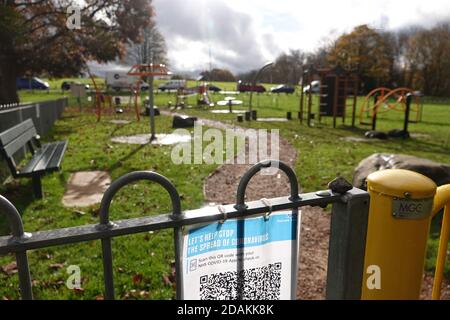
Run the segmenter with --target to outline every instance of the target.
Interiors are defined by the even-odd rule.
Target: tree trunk
[[[0,105],[5,104],[18,103],[19,101],[16,82],[18,68],[17,58],[15,51],[14,33],[9,30],[2,30],[0,32],[0,101]],[[12,12],[15,5],[15,0],[5,0],[2,5],[0,5],[3,15],[6,11],[6,15],[8,18],[8,12]]]
[[[17,92],[17,87],[16,82],[17,74],[16,61],[13,56],[7,56],[0,53],[0,105],[2,104],[19,103],[19,98]]]

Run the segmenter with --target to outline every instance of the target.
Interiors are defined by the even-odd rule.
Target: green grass
[[[66,112],[64,118],[59,121],[46,139],[51,140],[69,139],[69,148],[64,160],[62,173],[50,175],[43,179],[46,199],[37,201],[30,197],[31,183],[25,180],[15,181],[0,189],[22,212],[26,231],[46,230],[98,222],[98,206],[82,210],[87,214],[80,217],[62,206],[61,201],[70,172],[86,170],[107,170],[114,180],[126,173],[136,170],[155,170],[172,180],[182,195],[183,209],[192,209],[201,206],[203,202],[202,188],[205,178],[217,167],[209,165],[175,166],[170,161],[171,147],[140,147],[115,144],[110,142],[110,136],[144,133],[148,132],[148,121],[135,122],[132,114],[125,116],[133,120],[132,124],[122,127],[109,124],[108,117],[98,124],[93,114],[80,114],[76,112]],[[322,123],[315,122],[313,127],[309,128],[295,120],[285,123],[266,123],[254,122],[238,124],[252,128],[279,129],[282,136],[291,142],[299,153],[295,169],[304,192],[323,189],[330,180],[340,175],[351,181],[354,169],[361,160],[376,152],[399,153],[408,154],[450,164],[450,145],[448,140],[450,132],[450,104],[430,104],[425,105],[423,122],[410,125],[410,132],[424,135],[406,140],[391,139],[387,141],[374,140],[369,143],[346,142],[340,139],[349,136],[361,137],[367,127],[350,128],[350,117],[343,126],[340,121],[337,129],[332,128],[331,118],[324,118]],[[103,292],[100,242],[96,242],[41,250],[29,253],[35,294],[38,299],[93,299]],[[166,299],[174,296],[173,287],[164,284],[162,277],[170,273],[170,264],[173,259],[173,249],[171,231],[118,238],[113,241],[114,255],[115,286],[118,298],[135,298]],[[141,183],[134,187],[128,187],[119,193],[112,208],[111,217],[116,219],[170,212],[169,198],[153,186]],[[299,99],[297,95],[278,95],[258,94],[254,95],[253,105],[260,117],[284,117],[289,110],[295,118],[299,105]],[[81,265],[84,292],[72,292],[65,287],[66,269],[70,265]],[[212,114],[203,108],[196,108],[196,96],[188,98],[188,104],[194,106],[180,112],[211,119],[236,123],[236,116]],[[0,296],[15,298],[19,297],[17,276],[10,276],[0,273]],[[396,128],[402,128],[403,115],[397,111],[380,115],[377,129],[385,131]],[[434,221],[430,239],[426,268],[431,271],[434,266],[440,222],[439,218]],[[155,104],[165,109],[169,101],[176,102],[175,94],[160,93],[155,96]],[[171,119],[163,116],[157,119],[158,132],[171,132]],[[59,98],[61,93],[22,95],[24,98],[45,100],[52,95]],[[249,94],[241,94],[236,97],[245,103],[236,109],[248,109]],[[0,267],[14,260],[13,256],[0,257]],[[0,234],[7,234],[6,222],[0,220]],[[219,94],[210,94],[215,103],[225,97]],[[143,276],[143,281],[133,283],[133,277],[138,274]],[[232,91],[233,84],[215,84]],[[450,266],[447,262],[446,273],[450,277]],[[312,109],[317,110],[316,100]],[[69,101],[74,105],[74,98]],[[65,267],[57,268],[62,263]],[[359,106],[363,98],[359,98]]]
[[[216,166],[201,165],[183,166],[173,166],[170,161],[171,147],[146,146],[142,147],[110,143],[111,136],[145,133],[149,132],[147,121],[121,127],[110,124],[106,118],[100,123],[96,123],[94,114],[82,115],[75,113],[66,113],[65,117],[58,122],[47,139],[51,141],[65,139],[69,139],[69,146],[63,163],[64,171],[59,174],[49,175],[43,179],[43,186],[46,196],[44,200],[37,201],[30,198],[31,184],[25,180],[10,184],[0,192],[11,200],[23,215],[25,229],[30,231],[50,229],[98,223],[98,206],[82,210],[87,214],[80,217],[71,209],[64,208],[61,201],[70,172],[89,170],[107,170],[114,179],[134,170],[152,170],[163,174],[175,183],[183,202],[183,209],[196,208],[203,204],[202,188],[204,179]],[[35,280],[34,292],[37,299],[92,299],[102,293],[102,270],[100,241],[30,252],[29,256],[32,276]],[[115,279],[118,297],[162,299],[172,298],[174,294],[173,288],[164,284],[163,276],[171,273],[170,263],[174,258],[171,232],[167,231],[119,238],[113,241]],[[127,187],[119,193],[112,207],[111,219],[121,219],[171,212],[169,197],[157,187],[147,183],[139,183],[134,186]],[[64,284],[67,278],[66,269],[70,265],[80,265],[82,272],[84,292],[74,292],[67,289]],[[18,287],[17,278],[0,273],[0,297],[18,298]],[[158,121],[158,131],[163,132],[171,131],[171,118],[161,117]],[[0,258],[1,266],[13,261],[12,255]],[[139,284],[133,283],[134,275],[143,275],[143,280]],[[3,220],[0,234],[8,234],[6,224]],[[65,264],[60,268],[54,265]],[[145,291],[142,297],[138,294]]]
[[[450,100],[448,104],[436,103],[428,103],[424,105],[423,122],[409,125],[409,132],[422,135],[407,140],[399,139],[391,139],[386,141],[374,140],[369,143],[346,142],[340,139],[347,137],[362,137],[368,127],[359,125],[359,111],[356,123],[358,128],[351,128],[351,113],[347,117],[345,126],[339,119],[338,128],[332,129],[332,118],[323,118],[321,123],[313,122],[314,126],[310,128],[305,125],[300,125],[298,120],[294,120],[287,123],[276,123],[246,122],[238,125],[252,128],[279,129],[282,136],[289,140],[299,152],[299,156],[295,169],[302,187],[304,191],[313,191],[325,188],[328,182],[338,176],[344,176],[347,180],[352,181],[354,169],[362,159],[379,152],[414,155],[450,165]],[[299,108],[299,98],[295,96],[282,94],[276,96],[265,94],[256,95],[253,105],[260,117],[285,117],[287,111],[292,111],[294,118]],[[386,131],[403,128],[404,114],[395,110],[378,115],[377,130]],[[441,222],[439,218],[434,218],[430,238],[426,264],[427,270],[432,271],[435,264]],[[218,120],[225,120],[237,124],[236,115],[218,115],[196,108],[183,110],[187,114]],[[248,109],[249,94],[242,94],[237,97],[244,101],[244,106],[235,106],[235,109]],[[445,273],[450,278],[450,263],[447,262]],[[317,112],[318,107],[317,100],[314,98],[313,111]],[[212,95],[216,102],[224,96],[220,95]],[[361,96],[358,100],[358,110],[364,99]],[[195,106],[195,97],[189,100],[191,105]],[[164,105],[163,97],[159,97],[159,103]]]

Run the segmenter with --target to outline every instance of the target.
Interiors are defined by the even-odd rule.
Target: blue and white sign
[[[235,219],[213,224],[184,228],[183,265],[184,299],[195,300],[233,300],[238,299],[261,300],[287,300],[296,298],[296,278],[298,266],[299,228],[301,215],[290,212],[277,212],[271,214],[268,219],[262,216],[248,219]]]

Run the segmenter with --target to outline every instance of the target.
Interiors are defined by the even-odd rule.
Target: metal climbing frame
[[[407,88],[398,88],[392,90],[384,87],[380,87],[370,92],[366,97],[360,109],[360,124],[371,126],[372,130],[376,130],[377,115],[391,111],[397,111],[403,113],[405,113],[407,109],[407,96],[412,94],[413,98],[410,111],[414,115],[413,119],[407,120],[411,123],[418,123],[422,121],[423,105],[421,101],[421,96],[417,94],[414,90]]]
[[[114,289],[112,239],[122,236],[165,229],[174,229],[177,294],[177,299],[183,299],[182,292],[182,227],[202,223],[212,223],[224,220],[265,214],[270,211],[291,210],[295,213],[299,207],[316,206],[324,207],[332,203],[331,226],[328,261],[326,299],[360,299],[361,295],[369,201],[369,195],[364,191],[355,188],[342,195],[331,190],[314,193],[299,194],[297,177],[292,169],[284,163],[272,160],[259,163],[252,167],[242,178],[238,187],[235,205],[194,210],[182,212],[181,201],[177,190],[167,178],[156,173],[146,171],[130,173],[116,180],[105,193],[101,203],[99,224],[82,226],[34,233],[25,233],[21,217],[16,208],[6,199],[0,196],[0,214],[7,216],[12,236],[0,237],[0,254],[14,253],[16,257],[22,299],[33,299],[31,280],[27,255],[27,251],[69,244],[98,240],[102,241],[105,295],[105,299],[114,299]],[[110,205],[115,195],[121,188],[141,180],[146,180],[159,184],[169,193],[172,203],[172,213],[112,222],[109,216]],[[260,170],[276,166],[288,176],[291,188],[291,196],[245,203],[245,194],[248,183]]]
[[[301,87],[300,104],[298,116],[301,123],[303,123],[305,108],[306,104],[307,124],[311,127],[311,120],[316,117],[312,110],[313,102],[313,91],[311,87],[313,79],[320,78],[320,91],[317,96],[318,98],[318,111],[317,116],[319,123],[323,117],[333,117],[333,127],[336,128],[338,118],[342,118],[342,123],[345,124],[346,114],[348,108],[352,109],[352,127],[355,127],[356,108],[359,84],[359,80],[357,76],[347,72],[339,66],[331,68],[316,69],[312,67],[306,70],[303,74],[303,78]],[[308,84],[310,87],[305,94],[305,84]],[[349,99],[351,99],[351,104],[347,104]]]

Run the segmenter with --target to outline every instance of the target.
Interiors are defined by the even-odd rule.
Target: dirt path
[[[320,208],[304,207],[302,213],[300,248],[300,257],[297,292],[298,299],[311,300],[324,299],[325,295],[327,264],[330,229],[330,215]],[[227,204],[236,202],[236,190],[242,176],[252,165],[225,165],[221,166],[208,177],[204,184],[204,193],[205,201],[220,204]],[[282,174],[274,176],[268,176],[258,175],[254,177],[248,186],[247,191],[246,201],[258,200],[262,198],[285,196],[290,193],[288,179]],[[297,158],[297,150],[286,140],[280,137],[280,160],[294,168]],[[421,298],[430,300],[433,281],[433,275],[427,274],[424,279]],[[205,119],[199,119],[199,124],[220,129],[240,128],[227,123]],[[450,300],[450,286],[446,281],[442,289],[442,299]],[[163,114],[171,116],[176,115],[162,110]]]
[[[330,219],[328,214],[320,208],[304,207],[302,211],[301,240],[299,274],[298,283],[298,298],[303,299],[323,299],[325,295],[325,289]],[[206,202],[221,204],[228,204],[236,201],[236,190],[242,176],[252,165],[222,165],[207,178],[204,184],[204,196]],[[246,201],[249,201],[286,195],[290,193],[288,180],[283,173],[272,176],[256,175],[247,187]],[[297,150],[286,140],[280,137],[280,160],[294,168],[297,159]],[[221,129],[235,129],[240,128],[227,123],[198,118],[199,123],[205,126]],[[163,114],[174,116],[174,113],[163,112]]]

